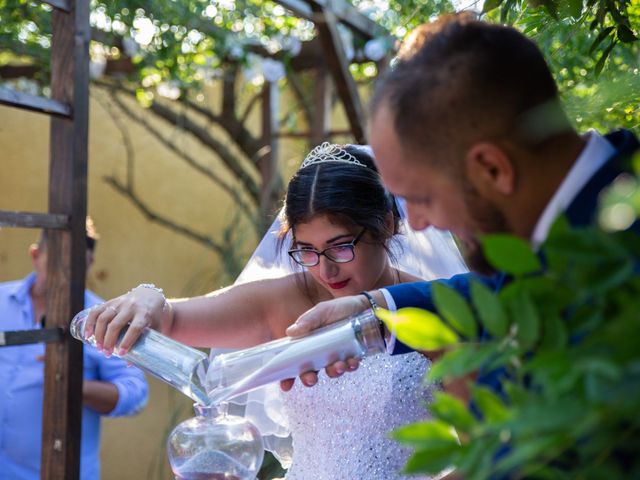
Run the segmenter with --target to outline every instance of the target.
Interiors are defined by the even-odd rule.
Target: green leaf
[[[503,234],[492,234],[490,235],[484,235],[481,240],[485,254],[489,262],[500,271],[517,276],[541,270],[540,261],[532,250],[528,242],[520,238]]]
[[[523,465],[531,465],[532,461],[542,454],[551,450],[560,443],[556,436],[541,436],[519,441],[517,448],[510,449],[507,455],[500,460],[496,468],[497,472],[502,473],[508,473],[514,468],[520,467]]]
[[[574,19],[578,19],[581,17],[583,8],[583,0],[568,0],[568,10],[570,14]]]
[[[502,4],[503,0],[486,0],[483,5],[483,8],[482,13],[485,14],[497,8]]]
[[[552,18],[556,19],[558,18],[558,14],[555,2],[555,0],[541,0],[539,1],[543,4],[546,9],[548,13]]]
[[[508,19],[509,13],[510,13],[513,6],[513,4],[515,0],[506,0],[503,4],[500,11],[500,23],[504,24],[508,23]]]
[[[443,392],[436,392],[434,396],[434,400],[429,406],[431,413],[437,418],[451,425],[460,431],[468,432],[477,422],[464,403],[459,399],[453,396]]]
[[[418,450],[412,454],[405,466],[404,471],[407,473],[425,473],[435,475],[439,474],[453,464],[457,455],[460,450],[460,446],[454,444],[441,447]]]
[[[471,296],[475,307],[483,326],[492,336],[500,338],[507,334],[509,325],[505,312],[499,299],[488,287],[481,282],[476,280],[472,280],[471,285]]]
[[[436,361],[433,364],[426,378],[429,382],[461,377],[469,373],[474,372],[498,351],[495,343],[488,343],[479,347],[471,344],[461,344],[454,349],[446,353]]]
[[[495,454],[499,443],[494,435],[494,438],[488,438],[476,439],[463,447],[462,451],[459,455],[459,459],[455,464],[464,476],[465,480],[486,480],[489,476],[489,472],[494,463]]]
[[[617,26],[617,36],[619,40],[625,43],[629,43],[639,40],[634,33],[627,25],[622,24]]]
[[[543,334],[541,344],[542,348],[553,349],[562,349],[567,345],[568,337],[566,326],[564,321],[557,315],[547,315],[543,321]]]
[[[404,308],[392,313],[383,309],[378,309],[376,314],[387,326],[391,332],[395,333],[398,339],[402,342],[417,350],[425,350],[429,351],[441,349],[457,343],[459,339],[457,334],[448,326],[434,313],[416,308]]]
[[[605,50],[596,64],[594,68],[595,76],[599,76],[603,69],[606,61],[609,55],[614,47],[617,41],[613,40],[612,40],[610,44]]]
[[[614,382],[617,381],[622,380],[622,369],[612,361],[602,358],[591,358],[585,358],[576,363],[575,368],[581,371],[587,372],[609,380]]]
[[[596,38],[594,40],[589,50],[589,55],[591,55],[604,39],[608,37],[610,33],[614,30],[615,27],[611,26],[607,27],[600,31]]]
[[[516,338],[521,346],[526,349],[530,348],[536,343],[540,336],[540,320],[535,306],[529,294],[523,291],[517,296],[516,301],[511,302],[511,309],[513,313],[513,318],[517,328]]]
[[[485,421],[492,422],[502,422],[508,419],[510,415],[508,409],[498,395],[492,390],[486,387],[476,386],[473,387],[472,393],[472,397],[475,403],[482,414]]]
[[[434,302],[439,312],[444,318],[451,325],[460,333],[470,339],[476,339],[478,332],[478,327],[472,311],[464,298],[457,292],[441,283],[437,282],[432,287]]]
[[[398,441],[422,449],[446,446],[449,445],[458,445],[458,437],[454,428],[450,425],[440,420],[430,420],[432,421],[419,422],[404,426],[397,429],[392,432],[392,437]]]

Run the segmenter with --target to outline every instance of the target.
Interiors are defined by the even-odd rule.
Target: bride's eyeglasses
[[[288,253],[295,262],[304,267],[310,267],[318,265],[320,260],[320,256],[323,255],[330,260],[336,263],[347,263],[352,261],[355,257],[355,246],[362,237],[367,228],[364,228],[350,243],[341,244],[332,246],[320,251],[311,248],[295,249],[289,250]]]

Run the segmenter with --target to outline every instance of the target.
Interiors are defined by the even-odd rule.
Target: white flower
[[[160,83],[157,87],[157,92],[160,96],[171,99],[171,100],[175,100],[179,98],[181,93],[180,89],[178,85],[175,81],[164,82]]]
[[[365,44],[364,48],[364,52],[366,57],[374,61],[379,61],[384,57],[387,52],[387,48],[385,40],[381,38],[375,38],[370,40]]]
[[[297,36],[288,36],[283,38],[282,43],[282,48],[288,51],[291,55],[295,57],[300,53],[302,46],[301,40]]]
[[[97,58],[91,60],[89,66],[89,74],[91,79],[97,79],[101,77],[104,73],[106,69],[107,62],[105,58]]]
[[[286,76],[285,68],[282,62],[269,58],[265,58],[262,62],[262,72],[264,77],[266,81],[272,82],[276,82]]]
[[[139,46],[137,42],[132,38],[130,36],[126,36],[122,41],[123,50],[126,55],[131,58],[135,56],[139,50]]]
[[[247,56],[247,66],[244,68],[243,73],[248,82],[255,83],[260,83],[262,79],[262,66],[263,58],[260,56],[255,54],[249,53]]]

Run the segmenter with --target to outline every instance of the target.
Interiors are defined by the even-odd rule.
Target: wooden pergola
[[[0,227],[48,229],[47,317],[43,329],[1,333],[0,346],[46,342],[41,471],[41,478],[47,480],[60,479],[77,480],[79,475],[81,428],[83,359],[81,343],[71,338],[68,329],[71,317],[83,308],[86,265],[85,221],[87,209],[88,121],[89,89],[89,44],[91,37],[88,0],[42,0],[52,7],[51,98],[38,97],[0,87],[0,103],[50,115],[48,213],[9,211],[0,211]],[[367,39],[387,35],[386,31],[356,10],[345,0],[276,0],[296,15],[314,22],[316,26],[326,64],[326,71],[321,72],[316,85],[314,122],[308,134],[311,142],[318,143],[328,137],[329,94],[328,79],[332,80],[347,115],[350,131],[357,143],[366,143],[365,120],[362,106],[337,29],[340,22]],[[263,96],[263,141],[268,153],[260,162],[264,202],[268,201],[270,183],[276,172],[278,129],[276,84],[266,83]]]

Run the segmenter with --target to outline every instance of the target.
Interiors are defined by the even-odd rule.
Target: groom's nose
[[[423,230],[432,225],[428,220],[427,216],[417,208],[407,205],[407,216],[409,223],[410,227],[414,230],[418,231]]]

